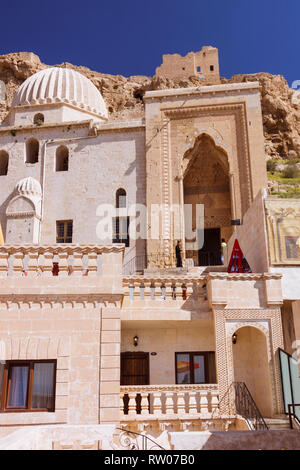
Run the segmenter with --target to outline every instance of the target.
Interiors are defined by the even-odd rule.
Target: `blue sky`
[[[237,73],[253,73],[262,71],[284,75],[291,87],[293,80],[300,79],[300,72],[298,64],[300,57],[300,0],[294,0],[150,0],[114,0],[87,0],[79,2],[67,0],[30,0],[1,3],[0,54],[19,51],[32,51],[38,54],[43,62],[50,65],[58,64],[65,61],[78,65],[84,65],[99,72],[126,75],[154,75],[156,66],[161,65],[161,58],[164,53],[176,53],[185,54],[191,50],[198,51],[204,45],[212,45],[219,48],[221,75],[228,78]]]

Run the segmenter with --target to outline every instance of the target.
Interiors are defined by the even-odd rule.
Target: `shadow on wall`
[[[300,431],[280,430],[273,430],[269,431],[246,431],[220,432],[170,433],[170,439],[172,444],[176,450],[300,450]]]
[[[0,208],[0,221],[3,234],[4,238],[4,240],[6,240],[7,220],[6,211],[9,204],[11,200],[15,197],[17,193],[15,189],[14,190],[5,200],[1,205]]]

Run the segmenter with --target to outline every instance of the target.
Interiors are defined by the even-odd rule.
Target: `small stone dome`
[[[101,94],[90,80],[75,70],[66,68],[53,67],[42,70],[31,76],[21,85],[15,95],[12,103],[12,107],[35,105],[65,103],[81,110],[93,113],[102,118],[106,119],[108,115],[105,103]]]
[[[16,188],[17,192],[21,195],[34,197],[40,197],[42,193],[41,186],[39,182],[35,179],[31,177],[28,177],[21,180],[17,183]]]

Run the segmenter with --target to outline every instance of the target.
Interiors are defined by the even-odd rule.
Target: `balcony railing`
[[[94,245],[61,244],[51,245],[26,245],[4,245],[0,246],[0,277],[40,277],[61,276],[59,277],[73,276],[94,276],[103,274],[103,260],[102,255],[108,253],[119,253],[121,256],[124,249],[122,245],[110,245],[106,246]],[[120,264],[120,274],[121,272],[121,258],[116,262]],[[112,264],[112,261],[105,260],[105,264]]]
[[[201,300],[203,301],[207,299],[206,283],[205,276],[200,276],[196,277],[191,275],[179,276],[172,276],[161,275],[157,276],[128,276],[123,278],[124,295],[129,297],[130,301],[138,300],[149,301],[174,301],[183,302],[189,299],[194,301]]]
[[[132,418],[140,416],[144,418],[149,417],[157,418],[161,416],[163,418],[169,417],[176,418],[184,415],[195,416],[206,416],[217,413],[219,402],[219,392],[217,384],[201,384],[199,385],[159,385],[137,386],[121,386],[120,393],[120,401],[121,419]]]

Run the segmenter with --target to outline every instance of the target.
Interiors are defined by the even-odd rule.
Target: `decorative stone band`
[[[116,264],[120,264],[120,273],[121,268],[124,245],[119,244],[103,246],[99,245],[60,244],[52,245],[37,245],[25,244],[23,245],[6,245],[0,246],[0,277],[12,276],[16,277],[23,276],[41,276],[48,277],[53,275],[64,276],[100,275],[103,262],[103,255],[112,255],[117,254],[122,255]],[[104,265],[114,264],[115,260],[109,260],[105,258]]]
[[[35,211],[29,211],[25,212],[6,212],[7,218],[22,218],[31,217],[35,217],[39,220],[41,220],[41,217],[37,215],[36,215]]]
[[[129,418],[139,415],[145,416],[153,415],[157,417],[162,417],[187,414],[192,415],[207,415],[212,413],[216,414],[219,406],[219,392],[217,384],[202,384],[198,385],[160,385],[138,386],[121,386],[120,391],[120,408],[123,419],[127,414]]]
[[[35,310],[39,310],[45,308],[49,308],[54,310],[58,309],[60,310],[65,309],[80,310],[103,307],[114,308],[120,308],[120,304],[122,299],[122,294],[92,294],[78,293],[79,288],[76,293],[69,294],[63,293],[53,293],[43,294],[43,293],[36,295],[20,293],[10,294],[0,294],[0,311],[7,310],[22,310],[26,309]]]

